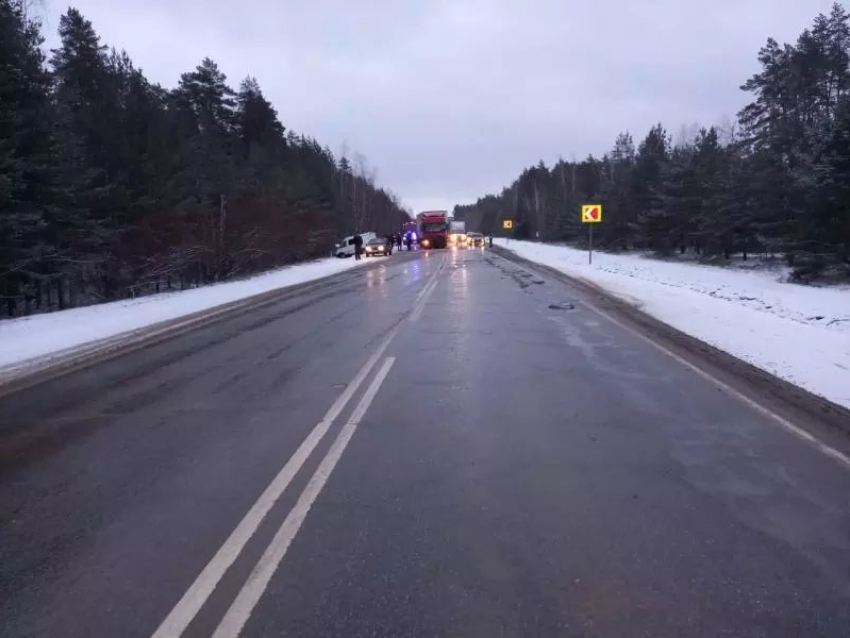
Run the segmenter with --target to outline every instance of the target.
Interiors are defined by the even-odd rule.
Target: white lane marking
[[[443,262],[441,262],[436,268],[435,272],[429,277],[428,281],[424,287],[420,290],[415,299],[415,302],[419,302],[429,289],[436,279],[440,271],[442,270]],[[445,259],[445,257],[442,258]]]
[[[313,429],[262,494],[154,633],[151,638],[179,638],[207,600],[227,570],[231,566],[255,532],[264,518],[282,494],[336,419],[383,354],[398,331],[401,323],[390,331],[376,350],[359,371],[342,394],[336,400],[319,423]]]
[[[388,374],[395,360],[395,357],[388,357],[374,379],[310,480],[299,498],[228,610],[214,633],[212,638],[234,638],[238,637],[304,521],[311,507],[323,488],[346,448],[359,424]]]
[[[420,302],[415,307],[410,316],[410,322],[417,322],[419,319],[430,296],[437,284],[436,280],[429,284]]]
[[[418,303],[421,299],[426,293],[429,288],[434,282],[439,271],[439,269],[433,273],[424,287],[420,290],[415,299],[415,303]]]
[[[431,294],[432,294],[438,283],[438,277],[445,264],[445,255],[437,269],[432,276],[428,284],[419,294],[413,310],[409,318],[411,322],[416,322],[418,321]]]
[[[810,433],[804,430],[720,380],[638,331],[624,324],[590,302],[582,301],[583,304],[612,323],[643,340],[665,354],[709,381],[724,391],[746,404],[759,413],[771,419],[785,429],[812,445],[822,453],[834,459],[846,467],[850,469],[850,457],[825,443]]]

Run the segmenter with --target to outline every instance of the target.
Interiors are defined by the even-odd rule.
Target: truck
[[[419,242],[420,247],[425,249],[436,248],[446,248],[448,244],[449,231],[447,211],[424,211],[417,214],[417,222]]]
[[[449,223],[449,245],[461,247],[466,245],[467,238],[466,231],[465,221],[452,219]]]

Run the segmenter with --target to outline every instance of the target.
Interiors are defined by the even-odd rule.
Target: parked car
[[[335,246],[334,255],[339,258],[342,258],[354,256],[355,252],[354,241],[354,235],[345,238]],[[376,238],[376,233],[372,232],[359,233],[363,241],[363,245],[366,246],[368,242]]]
[[[391,254],[392,248],[389,244],[386,238],[374,238],[365,243],[365,256],[387,255]]]

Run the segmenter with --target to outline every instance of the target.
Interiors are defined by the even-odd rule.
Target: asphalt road
[[[11,637],[354,636],[841,636],[850,636],[850,470],[635,334],[594,311],[576,288],[532,274],[483,250],[393,256],[255,310],[0,399],[0,634]]]

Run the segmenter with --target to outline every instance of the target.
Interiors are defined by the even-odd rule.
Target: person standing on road
[[[396,244],[397,250],[401,251],[402,247],[402,236],[400,233],[396,233],[394,238]]]
[[[386,249],[388,255],[392,255],[394,244],[394,236],[392,234],[385,236]]]
[[[410,251],[412,250],[412,238],[409,232],[406,236],[405,240],[406,242],[407,250]]]
[[[355,249],[355,260],[361,260],[361,255],[363,243],[363,238],[358,234],[354,234],[353,241]]]

